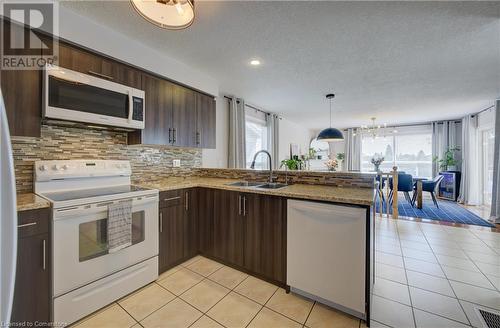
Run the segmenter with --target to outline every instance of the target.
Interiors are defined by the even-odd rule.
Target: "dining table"
[[[425,177],[412,177],[415,186],[416,183],[416,189],[417,195],[416,202],[416,206],[419,210],[423,208],[423,194],[422,181],[425,181],[429,179]],[[382,172],[377,175],[381,176],[381,183],[380,183],[379,187],[382,191],[384,185],[387,180],[387,175],[389,175],[393,172]],[[392,180],[392,176],[389,176],[389,180]]]

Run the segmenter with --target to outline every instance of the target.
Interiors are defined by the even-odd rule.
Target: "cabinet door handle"
[[[169,128],[168,137],[169,135],[169,143],[173,142],[172,141],[172,130],[173,129]]]
[[[198,146],[201,142],[201,136],[200,132],[196,132],[196,143]]]
[[[246,196],[244,196],[243,199],[243,216],[246,216]]]
[[[241,195],[237,196],[239,197],[238,200],[238,215],[241,215],[242,213],[242,207],[241,202],[242,204],[242,199]]]
[[[21,228],[31,226],[37,225],[37,222],[33,222],[29,223],[18,225],[18,228]]]
[[[170,201],[177,200],[181,198],[180,196],[176,196],[178,197],[166,198],[165,197],[164,201]]]
[[[163,216],[161,211],[160,214],[160,222],[159,226],[160,234],[163,230]]]
[[[42,264],[43,270],[46,270],[46,241],[45,238],[42,242],[42,248],[43,254],[42,252],[43,258],[43,262]]]
[[[103,74],[93,71],[89,70],[88,73],[88,74],[96,76],[102,78],[109,80],[113,80],[114,78],[110,76]]]
[[[177,136],[177,132],[176,128],[173,128],[173,143],[176,143]]]
[[[188,211],[189,209],[189,192],[185,192],[185,210]]]

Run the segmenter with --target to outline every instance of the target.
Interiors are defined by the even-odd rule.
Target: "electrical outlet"
[[[181,162],[180,159],[176,159],[174,160],[173,161],[173,167],[179,167],[181,166]]]

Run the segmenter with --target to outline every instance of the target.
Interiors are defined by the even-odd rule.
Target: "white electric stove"
[[[35,192],[51,202],[52,216],[53,322],[70,324],[141,287],[155,280],[158,275],[158,190],[131,185],[131,167],[129,161],[93,160],[65,160],[61,161],[36,161],[35,166]],[[117,252],[108,253],[107,236],[107,225],[108,205],[124,200],[132,200],[132,245]]]

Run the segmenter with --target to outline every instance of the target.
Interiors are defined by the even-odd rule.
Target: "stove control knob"
[[[64,165],[62,168],[62,169],[67,170],[70,168],[68,165]]]
[[[61,170],[61,166],[57,164],[53,166],[53,170]]]
[[[48,169],[47,165],[41,165],[40,167],[39,165],[39,170],[42,171],[46,171]]]

